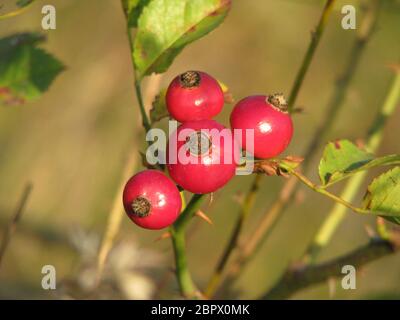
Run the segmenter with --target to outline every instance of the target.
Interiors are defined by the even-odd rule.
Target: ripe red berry
[[[239,161],[240,152],[238,144],[234,140],[231,130],[226,128],[214,120],[200,120],[185,123],[179,126],[175,133],[171,135],[168,145],[167,160],[167,168],[172,179],[183,188],[193,193],[203,194],[213,192],[225,185],[235,174],[236,165]]]
[[[187,71],[174,79],[169,86],[166,95],[166,102],[168,110],[171,116],[178,121],[181,122],[210,119],[219,114],[223,107],[224,103],[224,94],[218,82],[212,77],[204,72],[194,71]]]
[[[145,170],[131,177],[126,184],[123,193],[123,204],[128,217],[136,224],[147,229],[162,229],[172,224],[176,219],[181,211],[182,203],[181,197],[179,191],[174,183],[166,176],[162,172],[155,170]]]
[[[290,143],[293,133],[293,125],[292,120],[287,110],[287,105],[281,93],[269,96],[259,95],[246,97],[237,103],[232,112],[230,117],[230,121],[232,129],[242,129],[242,148],[253,154],[256,158],[272,158],[277,156],[285,150]],[[254,146],[246,144],[246,129],[254,129]]]

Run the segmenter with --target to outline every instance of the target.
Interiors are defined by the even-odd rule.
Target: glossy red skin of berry
[[[263,95],[255,95],[243,99],[237,103],[232,112],[230,117],[230,121],[232,129],[242,129],[242,148],[253,154],[257,158],[264,159],[276,157],[286,149],[292,139],[293,133],[293,123],[289,114],[280,110],[267,101],[267,97]],[[246,145],[246,134],[245,129],[254,129],[254,148]]]
[[[220,113],[224,104],[224,94],[218,82],[212,77],[206,73],[202,72],[197,72],[200,76],[200,82],[198,86],[186,88],[181,84],[180,76],[178,76],[172,81],[167,90],[166,99],[167,108],[172,118],[173,118],[180,122],[194,121],[198,120],[211,119]]]
[[[185,189],[193,193],[202,194],[213,192],[224,186],[235,175],[236,165],[239,161],[240,151],[239,146],[234,139],[231,130],[226,128],[214,120],[198,120],[200,121],[187,122],[179,126],[175,134],[171,135],[168,145],[167,160],[167,168],[172,179],[179,185]],[[187,151],[186,154],[191,160],[198,160],[197,163],[183,163],[176,155],[176,164],[172,163],[170,154],[177,155],[181,147],[185,145],[186,141],[179,141],[179,133],[185,129],[192,129],[196,131],[207,129],[217,129],[210,132],[211,144],[210,152],[200,155],[194,154]],[[219,133],[225,129],[226,139],[220,138]],[[225,163],[224,159],[228,159],[226,160],[231,163]]]
[[[169,226],[176,220],[181,210],[182,202],[179,191],[173,181],[160,171],[154,170],[145,170],[131,177],[126,184],[123,193],[123,204],[128,217],[136,224],[141,227],[148,229],[161,229]],[[150,202],[151,208],[147,217],[139,217],[133,213],[132,202],[138,197],[144,197]]]

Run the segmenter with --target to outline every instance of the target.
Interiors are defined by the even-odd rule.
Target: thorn
[[[197,216],[207,222],[208,224],[213,225],[213,223],[211,219],[202,211],[201,210],[197,210],[195,214]]]
[[[224,93],[224,102],[228,104],[231,104],[235,102],[233,95],[228,91]]]
[[[385,225],[385,221],[384,218],[383,218],[379,216],[378,216],[376,220],[377,225],[379,226],[383,226]]]
[[[365,149],[365,141],[363,139],[359,138],[360,139],[356,139],[355,143],[358,148]]]
[[[285,160],[296,163],[300,163],[304,161],[304,157],[290,155],[286,157]]]
[[[305,108],[303,107],[295,107],[294,109],[293,107],[292,114],[304,114],[305,110]]]
[[[208,205],[209,206],[211,206],[212,202],[213,204],[214,198],[214,192],[210,193],[210,195]]]
[[[154,240],[154,242],[156,242],[162,240],[167,239],[171,237],[171,233],[170,232],[166,232],[164,233],[159,237]]]

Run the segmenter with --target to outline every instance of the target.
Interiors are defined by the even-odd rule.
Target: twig
[[[400,72],[398,72],[394,79],[390,90],[380,112],[378,114],[372,126],[367,138],[366,149],[373,153],[377,150],[381,143],[383,136],[383,130],[388,118],[395,111],[400,99]],[[343,221],[347,209],[339,205],[335,205],[330,212],[313,239],[306,252],[304,259],[309,259],[313,262],[321,249],[325,247],[332,237],[339,224]],[[351,201],[355,198],[362,183],[366,176],[367,172],[361,172],[350,179],[342,192],[340,198]]]
[[[384,125],[387,119],[394,111],[400,98],[400,72],[398,72],[394,80],[390,90],[381,110],[373,124],[369,136],[367,145],[370,151],[377,149],[382,139]],[[346,210],[341,204],[337,204],[330,213],[317,233],[317,234],[306,252],[306,254],[303,258],[303,262],[314,262],[317,255],[327,244],[330,240],[339,223],[343,220]],[[359,189],[365,175],[365,171],[353,177],[342,193],[341,198],[349,200],[349,196],[354,197]],[[290,288],[291,284],[291,277],[287,275],[291,272],[290,270],[285,272],[284,276],[280,279],[272,290],[265,296],[268,298],[282,297],[282,291],[286,297],[286,293],[287,281]],[[301,286],[295,285],[289,292],[293,292],[304,287],[306,285],[310,285],[315,282],[308,282],[305,280],[297,280],[296,284],[301,282]],[[316,268],[311,266],[307,268]]]
[[[312,38],[300,68],[298,72],[289,97],[288,100],[288,111],[291,112],[293,111],[295,101],[296,101],[299,91],[303,83],[304,79],[309,67],[324,30],[333,7],[335,0],[327,0],[324,8],[319,22],[316,29],[312,34]]]
[[[325,140],[328,133],[334,124],[341,109],[348,90],[366,45],[371,37],[376,26],[379,10],[380,1],[374,1],[373,5],[369,6],[362,21],[348,59],[344,73],[340,76],[336,82],[336,88],[328,104],[324,118],[317,129],[306,149],[304,153],[303,171],[307,172],[312,161],[313,157],[321,142]],[[293,200],[296,193],[299,189],[298,181],[293,178],[285,183],[280,194],[263,216],[255,231],[250,234],[249,238],[244,241],[245,244],[231,268],[226,279],[226,283],[231,282],[257,253],[268,237],[272,229],[283,215],[283,214]],[[346,210],[342,205],[336,205],[341,210]],[[352,178],[357,179],[360,174]],[[344,195],[343,199],[348,199]]]
[[[138,77],[137,78],[137,73],[133,56],[134,45],[130,28],[127,21],[127,34],[129,42],[130,48],[132,65],[134,77],[134,85],[137,98],[139,105],[140,112],[142,117],[142,123],[146,133],[151,129],[151,126],[146,110],[143,100],[141,89],[141,83]]]
[[[123,215],[123,209],[121,197],[125,183],[132,173],[137,164],[137,150],[135,146],[125,164],[122,175],[122,179],[116,194],[115,195],[108,220],[106,229],[99,251],[97,259],[96,284],[96,288],[100,283],[107,258],[120,227]],[[128,22],[126,22],[127,33],[130,47],[130,54],[135,77],[134,78],[134,84],[140,111],[142,116],[142,122],[146,132],[150,129],[150,124],[147,115],[144,102],[142,95],[140,83],[136,76],[132,51],[133,49],[133,42]],[[155,97],[150,97],[156,92],[160,82],[160,76],[156,76],[151,78],[148,86],[149,90],[146,94],[146,102],[150,101]],[[127,18],[125,10],[123,5],[125,16]]]
[[[221,280],[222,274],[231,254],[238,244],[238,240],[242,229],[244,224],[247,219],[254,204],[255,199],[261,183],[262,175],[256,175],[256,176],[243,202],[239,216],[227,245],[213,274],[207,285],[205,292],[205,296],[210,297],[213,295],[219,284]]]
[[[399,246],[398,239],[385,240],[380,238],[376,239],[371,239],[370,243],[346,255],[327,262],[316,265],[300,266],[289,268],[275,286],[262,297],[262,299],[284,299],[289,297],[296,292],[310,286],[327,280],[333,277],[338,277],[342,275],[342,267],[346,265],[351,265],[358,269],[367,264],[380,258],[396,252],[399,250]]]
[[[108,219],[105,232],[102,240],[97,258],[96,287],[100,284],[101,279],[105,266],[106,261],[120,227],[123,216],[124,209],[123,208],[121,197],[125,183],[129,178],[132,174],[137,164],[137,152],[131,152],[128,159],[125,164],[122,175],[120,184],[114,198],[110,213]]]
[[[0,14],[0,20],[1,20],[17,16],[23,13],[33,4],[35,0],[32,0],[31,2],[26,5],[15,10],[4,14]]]
[[[290,173],[302,182],[302,183],[310,188],[316,192],[321,194],[340,204],[345,207],[352,210],[357,213],[369,213],[370,211],[355,206],[345,200],[339,196],[337,196],[334,194],[326,190],[326,189],[315,184],[302,174],[299,172],[295,170],[294,170],[290,172]]]
[[[174,251],[176,272],[178,282],[181,293],[185,298],[192,298],[199,297],[200,295],[191,277],[188,266],[187,261],[185,243],[185,228],[194,215],[199,208],[205,196],[206,195],[195,194],[172,227],[170,228],[172,237],[171,236]]]
[[[244,201],[239,217],[235,225],[233,233],[224,250],[221,258],[208,283],[206,290],[206,295],[210,297],[214,294],[222,279],[222,275],[228,262],[230,257],[237,246],[238,239],[241,233],[245,220],[252,208],[257,192],[260,186],[262,177],[256,176],[253,181]],[[328,19],[331,13],[335,0],[327,0],[320,19],[303,60],[302,64],[298,72],[290,95],[288,104],[290,112],[293,108],[294,104],[297,98],[298,93],[304,81],[305,76],[308,70],[321,37]],[[246,199],[250,199],[252,201],[246,201]]]
[[[15,212],[12,217],[7,228],[4,233],[2,241],[0,247],[0,267],[2,262],[7,248],[10,242],[11,238],[15,231],[18,223],[22,216],[27,203],[31,194],[33,187],[32,183],[27,183],[24,189],[21,197],[16,208]]]

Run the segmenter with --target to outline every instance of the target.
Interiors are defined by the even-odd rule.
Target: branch
[[[256,176],[253,181],[243,203],[239,217],[235,225],[233,233],[229,240],[227,245],[224,250],[222,256],[217,265],[207,285],[206,292],[206,296],[211,297],[217,289],[222,279],[222,275],[231,256],[237,246],[238,240],[248,215],[251,211],[262,179],[260,176]],[[289,112],[293,110],[293,107],[310,65],[316,49],[324,31],[327,22],[332,10],[335,0],[327,0],[315,32],[314,32],[307,51],[305,55],[301,66],[296,76],[294,84],[289,97],[288,104]]]
[[[316,265],[300,266],[289,268],[274,287],[261,297],[261,299],[284,299],[289,297],[298,291],[305,288],[318,283],[323,282],[331,278],[336,277],[343,276],[342,271],[342,267],[346,265],[351,265],[358,269],[371,262],[399,251],[399,239],[397,234],[397,240],[384,240],[380,238],[374,238],[366,245],[348,254],[327,262]]]
[[[137,98],[142,119],[142,124],[144,128],[146,133],[151,129],[151,125],[144,105],[141,89],[141,83],[137,76],[137,71],[136,73],[134,58],[133,54],[134,50],[134,46],[131,31],[127,21],[127,34],[129,42],[131,55],[130,53],[131,58],[134,76],[134,85]]]
[[[126,181],[130,178],[134,169],[137,164],[137,152],[131,152],[125,164],[122,174],[118,189],[115,195],[108,218],[106,228],[100,247],[97,258],[96,283],[95,288],[100,284],[102,275],[104,270],[106,261],[109,254],[112,248],[115,239],[118,232],[120,228],[121,222],[124,215],[124,209],[121,200],[121,195],[123,191]]]
[[[16,208],[15,212],[12,217],[8,226],[4,233],[2,241],[0,247],[0,267],[7,248],[10,242],[11,238],[15,231],[16,227],[24,212],[27,203],[32,191],[33,187],[31,183],[27,183],[25,187],[21,197]]]
[[[232,234],[212,276],[209,281],[206,287],[205,292],[205,297],[212,297],[222,279],[222,275],[230,256],[238,244],[238,240],[242,229],[249,215],[251,210],[254,205],[255,198],[260,186],[262,175],[257,174],[242,204],[240,213]]]
[[[17,16],[23,13],[33,4],[35,0],[33,0],[24,6],[20,7],[17,9],[13,11],[7,13],[1,14],[0,15],[0,20],[1,20]]]
[[[192,298],[199,297],[200,295],[191,277],[187,262],[185,242],[185,228],[200,206],[205,196],[201,194],[194,194],[190,201],[177,220],[170,229],[171,231],[171,238],[174,250],[175,260],[176,274],[181,294],[186,298]]]
[[[364,17],[358,30],[357,35],[342,75],[338,77],[334,93],[328,103],[327,109],[321,122],[306,149],[304,153],[303,171],[307,172],[312,161],[313,157],[319,146],[326,138],[337,118],[339,112],[342,108],[345,97],[358,66],[365,48],[375,29],[379,10],[380,1],[374,1],[374,3],[368,7]],[[278,197],[264,214],[255,231],[250,234],[249,238],[244,241],[245,245],[241,249],[237,258],[233,263],[226,279],[226,283],[231,283],[252,258],[256,255],[285,211],[293,200],[299,188],[298,180],[292,178],[287,181],[283,187]],[[340,205],[336,205],[341,211],[346,209]],[[357,179],[357,175],[352,179]]]
[[[126,161],[122,174],[121,181],[118,189],[115,195],[108,219],[105,233],[100,246],[97,258],[96,283],[95,289],[100,283],[105,266],[106,261],[120,227],[124,210],[121,201],[121,196],[125,184],[127,180],[132,174],[137,164],[137,144],[134,144],[133,150],[131,152],[129,157]],[[135,67],[133,57],[133,41],[130,28],[128,24],[128,18],[124,6],[123,1],[121,1],[126,21],[126,30],[129,42],[131,60],[134,76],[134,85],[137,98],[142,119],[143,126],[146,132],[151,128],[146,111],[141,89],[141,85],[136,76]],[[151,78],[150,88],[152,85],[158,88],[159,84],[159,78]],[[148,95],[154,95],[154,90],[150,90]]]
[[[367,138],[366,149],[374,153],[380,145],[383,137],[383,130],[387,121],[396,109],[398,103],[400,99],[400,72],[397,72],[385,101],[372,126]],[[303,259],[309,259],[314,260],[321,250],[321,249],[325,247],[332,237],[337,228],[344,218],[346,213],[346,208],[337,204],[332,209],[314,237],[313,240],[307,249]],[[356,196],[367,174],[365,171],[355,176],[350,179],[339,197],[347,201],[352,201]]]
[[[348,202],[344,199],[326,190],[325,188],[318,186],[312,182],[307,178],[299,172],[295,170],[293,170],[289,172],[289,173],[297,178],[301,182],[308,187],[317,192],[327,197],[341,205],[350,209],[357,213],[370,213],[370,211],[355,206]]]
[[[332,10],[335,0],[327,0],[318,24],[316,30],[312,33],[312,37],[307,51],[305,55],[301,66],[298,72],[289,97],[288,102],[288,111],[291,112],[293,111],[294,104],[297,98],[300,89],[303,83],[304,79],[309,67],[317,47],[319,43]]]

